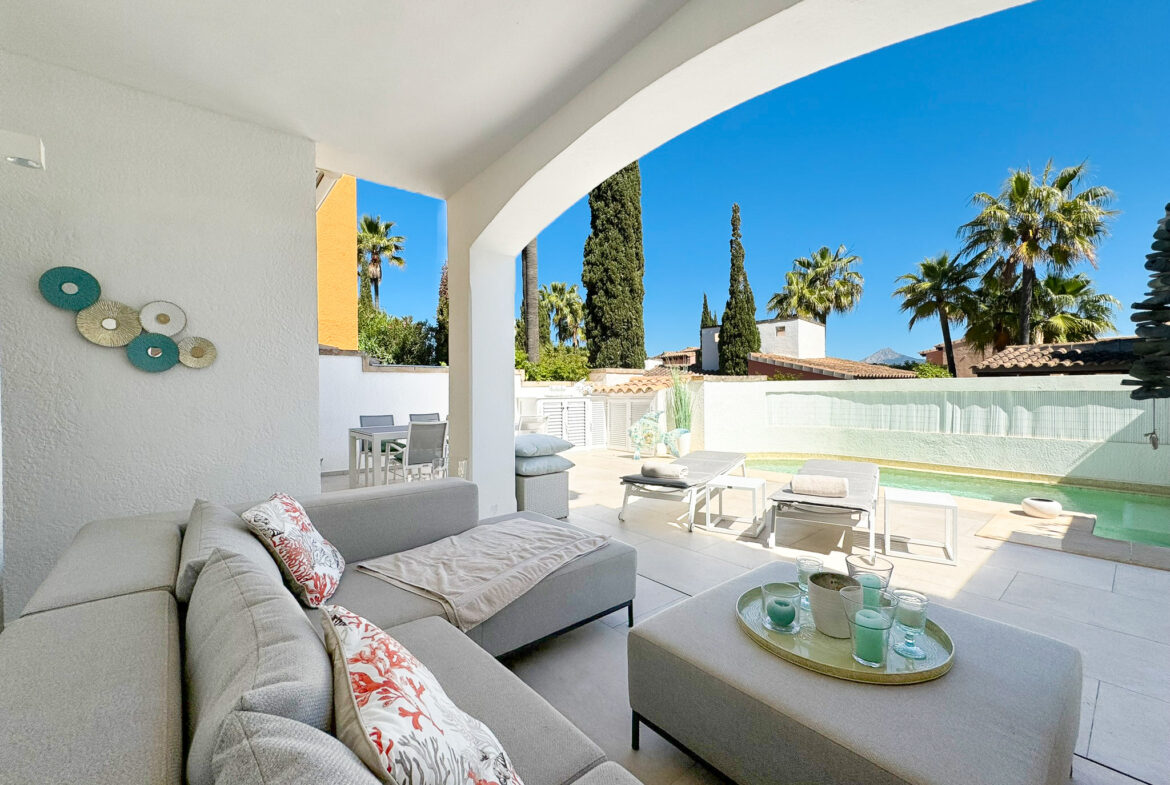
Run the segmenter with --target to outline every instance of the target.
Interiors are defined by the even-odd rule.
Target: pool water
[[[1170,497],[1064,485],[1055,485],[940,473],[881,466],[881,485],[914,490],[949,492],[957,496],[1016,504],[1026,497],[1055,498],[1066,510],[1097,515],[1095,535],[1107,538],[1170,547]],[[767,471],[794,473],[799,469],[803,460],[781,459],[751,459],[748,466]]]

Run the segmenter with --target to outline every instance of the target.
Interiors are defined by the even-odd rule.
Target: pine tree
[[[732,233],[730,242],[731,262],[730,269],[729,296],[725,307],[719,339],[719,363],[720,373],[728,375],[746,375],[749,354],[760,350],[761,343],[759,331],[755,321],[756,309],[753,294],[747,278],[744,262],[745,254],[740,233],[740,209],[738,204],[733,204],[731,222]]]
[[[710,311],[706,294],[704,292],[703,299],[703,304],[700,327],[702,329],[719,326],[715,314]]]
[[[582,278],[586,290],[585,311],[585,335],[591,367],[643,368],[645,359],[643,309],[645,260],[643,251],[640,194],[640,170],[636,160],[590,191],[591,233],[585,243]]]
[[[436,315],[436,325],[434,329],[436,362],[440,364],[447,364],[449,360],[449,311],[448,288],[448,263],[444,262],[442,269],[439,287],[438,300]]]

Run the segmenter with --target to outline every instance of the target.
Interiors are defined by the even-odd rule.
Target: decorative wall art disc
[[[157,333],[143,332],[131,341],[126,348],[127,356],[131,363],[143,371],[152,372],[159,372],[167,370],[175,365],[179,358],[179,350],[176,344],[170,337]]]
[[[47,270],[39,279],[39,289],[45,299],[54,306],[73,311],[80,311],[93,305],[99,300],[101,292],[100,284],[92,275],[85,271],[74,267],[62,266]]]
[[[183,339],[178,343],[179,361],[184,365],[191,368],[205,368],[213,363],[217,354],[214,344],[205,338],[191,336]]]
[[[76,320],[78,330],[86,339],[96,344],[109,347],[125,346],[141,333],[141,327],[136,310],[124,304],[109,300],[99,300],[93,305],[78,312]]]
[[[186,324],[186,315],[180,307],[172,302],[159,300],[149,303],[141,308],[139,315],[142,329],[147,332],[156,333],[168,336],[174,336],[183,330]]]

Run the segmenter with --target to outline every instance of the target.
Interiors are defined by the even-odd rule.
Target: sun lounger
[[[671,464],[685,466],[688,471],[684,478],[650,478],[639,473],[623,476],[621,481],[625,488],[622,510],[619,514],[619,520],[624,520],[627,507],[631,497],[678,501],[689,504],[688,523],[693,526],[696,503],[708,483],[716,477],[730,473],[739,468],[746,477],[746,455],[742,453],[707,451],[697,451],[675,460]]]
[[[792,493],[790,483],[772,494],[767,526],[768,530],[767,547],[772,548],[775,544],[775,520],[779,513],[784,512],[783,517],[800,521],[840,526],[852,528],[863,523],[869,530],[869,555],[874,557],[876,540],[875,521],[879,482],[879,467],[874,463],[818,459],[806,461],[797,474],[842,477],[848,479],[848,494],[843,497],[814,496]]]

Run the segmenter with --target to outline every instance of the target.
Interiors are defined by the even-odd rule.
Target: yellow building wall
[[[347,175],[338,180],[316,213],[318,309],[318,340],[320,344],[351,350],[358,349],[356,256],[357,247],[356,179]]]

